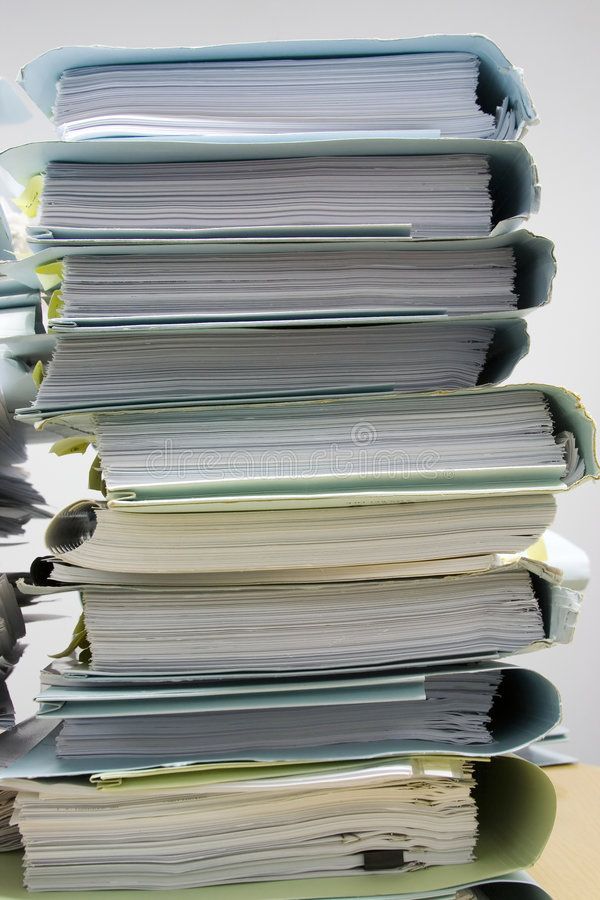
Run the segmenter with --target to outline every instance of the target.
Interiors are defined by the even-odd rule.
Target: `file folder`
[[[130,167],[155,164],[183,164],[220,163],[224,164],[255,160],[264,162],[276,157],[277,161],[339,158],[343,160],[412,157],[431,160],[457,155],[465,159],[486,159],[491,177],[490,196],[493,207],[489,234],[500,234],[514,229],[538,209],[539,203],[539,187],[533,162],[524,146],[520,143],[453,139],[434,141],[374,137],[365,139],[244,143],[236,142],[154,142],[88,141],[75,144],[52,142],[30,144],[4,151],[0,156],[0,167],[25,188],[30,214],[35,214],[39,197],[43,198],[44,187],[42,175],[50,164],[107,165],[121,164]],[[143,238],[169,239],[229,237],[284,236],[411,235],[412,225],[393,216],[391,220],[351,225],[321,223],[262,225],[235,227],[172,228],[150,223],[143,227],[86,227],[30,225],[28,231],[30,243],[39,248],[57,243],[136,242]]]
[[[298,283],[289,282],[298,293],[305,274],[312,274],[319,258],[324,280],[330,278],[327,262],[333,258],[337,267],[360,254],[366,268],[361,277],[368,275],[376,259],[400,267],[394,278],[398,291],[398,300],[386,282],[387,299],[381,298],[377,305],[336,295],[328,302],[319,296],[319,283],[303,302],[287,296],[275,308],[281,318],[298,318],[391,313],[442,315],[452,314],[451,303],[443,298],[444,284],[440,281],[438,307],[421,308],[423,287],[404,300],[404,268],[407,260],[435,258],[439,266],[445,256],[451,266],[458,254],[465,263],[482,255],[504,252],[514,258],[514,306],[505,310],[483,310],[479,313],[493,317],[525,315],[549,302],[555,267],[552,242],[522,229],[495,237],[456,241],[409,241],[399,238],[304,239],[300,238],[187,240],[177,243],[154,243],[142,240],[139,244],[70,246],[44,250],[6,266],[3,272],[24,290],[48,292],[50,324],[94,325],[186,321],[251,320],[273,317],[274,306],[266,267],[264,284],[256,283],[251,305],[240,299],[236,308],[228,306],[226,291],[238,289],[237,278],[251,293],[256,266],[265,258],[292,267],[296,265]],[[100,304],[102,293],[120,289],[133,301],[137,282],[119,273],[119,265],[136,266],[147,293],[139,298],[135,308],[124,307],[120,315],[107,313],[106,307],[90,307],[90,312],[68,313],[68,293],[61,290],[66,271],[85,262],[87,268],[96,263]],[[190,275],[185,294],[194,293],[185,312],[178,310],[165,290],[167,285],[175,290],[171,275],[192,262],[198,274]],[[214,298],[215,290],[202,268],[214,265],[223,293]],[[465,284],[475,299],[479,285],[478,272],[474,269],[471,284]],[[277,288],[282,282],[281,266],[277,271]],[[88,282],[84,300],[91,305]],[[156,310],[155,292],[163,301]],[[262,308],[258,303],[262,289],[264,293]],[[341,271],[331,266],[332,277]]]
[[[413,395],[393,393],[277,403],[146,407],[59,415],[42,420],[41,427],[73,435],[76,451],[93,442],[100,453],[92,469],[100,475],[102,488],[111,507],[126,509],[172,509],[249,508],[262,505],[291,506],[472,496],[505,492],[560,492],[599,475],[594,423],[577,396],[563,388],[532,384]],[[54,447],[56,453],[69,452],[74,442],[68,438]],[[484,464],[473,462],[477,450]]]
[[[316,897],[328,898],[373,896],[378,897],[399,893],[446,890],[501,876],[533,863],[542,850],[552,828],[556,802],[553,788],[547,776],[538,768],[515,757],[507,756],[472,763],[476,781],[476,798],[479,814],[479,833],[475,861],[459,865],[441,865],[400,874],[368,873],[345,876],[211,887],[203,892],[172,892],[170,896],[235,900],[242,897],[264,900],[305,900]],[[150,796],[154,790],[167,785],[174,790],[216,779],[222,782],[233,778],[238,784],[258,773],[230,768],[189,775],[170,773],[140,777],[124,777],[116,784],[112,774],[106,786],[100,790],[91,786],[73,785],[73,798],[97,797],[96,804],[120,799],[121,792],[135,790],[139,797]],[[5,789],[32,792],[45,790],[43,781],[6,780],[2,783]],[[283,774],[280,766],[279,772],[266,773],[272,778]],[[79,891],[84,898],[95,895]],[[400,764],[407,759],[401,757],[396,761]],[[335,771],[341,764],[332,764]]]
[[[45,114],[52,118],[57,98],[57,87],[64,72],[88,66],[99,68],[122,65],[133,66],[142,64],[147,67],[158,64],[223,63],[243,64],[247,61],[269,61],[276,66],[277,60],[328,60],[379,57],[393,57],[409,54],[458,53],[474,55],[478,59],[479,75],[477,90],[478,100],[483,110],[496,116],[495,138],[516,139],[537,118],[520,70],[511,65],[495,44],[487,38],[479,35],[431,35],[421,37],[386,40],[333,40],[272,42],[172,48],[64,47],[47,52],[23,68],[20,77],[22,86]],[[125,127],[118,136],[134,136],[133,132]],[[289,136],[279,131],[277,139],[284,141]],[[185,133],[185,122],[178,127],[179,133]],[[335,133],[333,123],[330,131],[325,131],[329,136]],[[429,129],[428,134],[435,136],[437,131]],[[163,138],[168,127],[157,136]],[[98,134],[112,133],[101,129]]]
[[[80,733],[81,753],[67,744],[58,756],[56,745],[60,724],[34,749],[4,771],[3,777],[69,777],[93,772],[105,766],[113,770],[161,769],[176,764],[179,772],[200,763],[249,760],[275,762],[290,759],[307,762],[374,758],[415,753],[487,757],[519,750],[548,733],[560,721],[560,699],[553,685],[536,672],[503,664],[486,663],[481,665],[408,671],[404,674],[340,675],[309,679],[298,672],[293,680],[256,680],[218,683],[183,681],[173,685],[147,677],[148,684],[113,685],[109,675],[98,688],[82,678],[80,687],[47,686],[38,696],[40,719],[67,724],[97,724],[97,742],[102,739],[102,723],[122,720],[121,732],[113,733],[113,751],[108,753],[110,729],[96,754],[90,753],[91,739]],[[370,704],[374,715],[393,723],[405,703],[418,714],[427,715],[427,698],[436,696],[436,684],[451,683],[453,678],[476,689],[479,677],[501,681],[489,715],[489,739],[483,742],[484,728],[474,729],[472,740],[443,735],[444,708],[436,703],[440,719],[439,738],[365,737],[350,739],[351,733],[360,734],[360,717],[366,714],[365,704]],[[187,723],[198,730],[197,750],[183,749],[184,736],[168,750],[152,751],[152,737],[139,735],[137,755],[129,731],[141,719],[149,732],[173,728],[173,739]],[[249,743],[241,749],[229,749],[203,746],[209,738],[208,729],[221,723],[242,729]],[[301,728],[303,720],[312,738],[285,745],[285,731],[294,719]],[[351,724],[354,708],[357,718],[346,739],[335,742],[332,730],[337,717]],[[260,745],[260,737],[251,735],[254,728],[273,739],[276,730],[282,729],[275,746]],[[459,728],[460,699],[448,722]],[[319,709],[330,721],[318,728]],[[133,748],[125,755],[118,752],[125,742]],[[465,722],[469,711],[465,698]]]

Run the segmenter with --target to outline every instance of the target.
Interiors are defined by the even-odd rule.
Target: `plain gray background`
[[[530,354],[519,366],[511,381],[544,381],[562,384],[580,393],[593,415],[600,416],[598,287],[600,274],[598,163],[600,136],[598,117],[600,73],[600,4],[578,0],[562,3],[527,0],[440,2],[429,0],[293,0],[212,0],[101,0],[95,3],[78,0],[55,0],[49,3],[1,1],[0,75],[13,80],[20,66],[46,50],[59,45],[97,43],[135,46],[190,45],[276,39],[352,37],[397,37],[444,32],[485,34],[498,43],[511,62],[523,68],[541,120],[525,138],[538,166],[542,187],[542,208],[529,227],[555,240],[559,269],[551,306],[529,318],[532,347]],[[563,695],[566,722],[572,732],[569,748],[585,761],[600,763],[600,574],[589,586],[575,644],[522,659],[555,680]],[[595,562],[598,537],[598,487],[588,484],[560,498],[556,529],[585,548]],[[38,485],[43,481],[48,501],[57,508],[85,493],[88,459],[49,459],[40,446],[32,454],[32,470]],[[64,603],[53,611],[30,613],[31,634],[56,650],[68,632],[68,622],[58,617],[60,610],[75,612]],[[0,133],[2,146],[53,136],[50,126],[41,117]],[[25,655],[26,678],[15,679],[23,709],[28,709],[42,655],[40,648]],[[20,549],[12,554],[12,567],[25,566],[29,558],[42,550],[40,525],[30,529],[34,547]]]

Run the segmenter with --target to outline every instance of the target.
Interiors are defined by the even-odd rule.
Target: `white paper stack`
[[[25,882],[31,890],[181,889],[185,887],[357,873],[371,867],[410,871],[421,866],[456,865],[473,860],[477,835],[477,809],[472,762],[458,758],[437,763],[423,759],[306,767],[307,772],[269,773],[269,777],[235,775],[212,781],[196,777],[180,786],[99,792],[94,786],[77,783],[29,782],[16,798],[15,816],[26,846]]]
[[[88,426],[98,448],[103,481],[109,494],[126,498],[232,496],[263,492],[320,491],[341,491],[358,485],[398,491],[469,487],[488,488],[531,484],[537,487],[574,483],[586,469],[572,433],[558,430],[543,390],[506,388],[486,391],[412,396],[389,394],[378,397],[333,398],[328,400],[142,410],[92,414]]]
[[[396,55],[208,62],[163,63],[93,66],[66,70],[58,82],[55,115],[59,135],[66,140],[114,137],[186,137],[216,135],[274,135],[326,131],[428,131],[450,137],[490,138],[497,135],[496,117],[482,111],[477,99],[479,60],[473,53],[437,52]]]
[[[274,672],[396,665],[419,665],[458,658],[509,654],[545,638],[538,596],[527,571],[507,569],[485,575],[445,578],[364,580],[323,583],[190,588],[114,587],[88,586],[83,591],[85,622],[94,671],[116,674],[202,672],[210,675],[222,672]]]
[[[466,499],[384,503],[330,507],[267,509],[221,512],[164,512],[139,515],[93,503],[75,504],[56,517],[47,533],[48,546],[61,561],[81,567],[113,573],[114,584],[122,573],[163,574],[194,574],[238,580],[267,572],[271,579],[288,581],[298,571],[303,577],[382,565],[404,575],[447,574],[489,567],[489,554],[521,552],[536,541],[550,524],[555,514],[555,501],[551,494],[528,495],[502,494]]]
[[[518,302],[514,288],[516,258],[510,246],[484,250],[457,250],[402,251],[392,248],[357,249],[351,241],[342,249],[329,249],[325,242],[320,249],[291,248],[234,250],[225,248],[208,253],[161,254],[159,249],[151,255],[70,255],[65,257],[61,291],[62,303],[61,318],[84,324],[89,321],[190,320],[308,315],[435,310],[471,314],[515,310]]]
[[[345,744],[368,744],[387,741],[438,741],[459,746],[491,743],[491,710],[501,682],[501,674],[496,670],[465,675],[428,675],[425,680],[426,699],[368,703],[340,703],[336,705],[268,708],[182,714],[175,712],[164,714],[76,716],[65,720],[57,739],[58,757],[118,757],[121,761],[129,756],[138,760],[143,757],[173,759],[226,758],[230,755],[271,751],[287,758],[307,748],[338,748]]]
[[[79,329],[57,333],[57,347],[36,400],[36,407],[45,411],[82,407],[220,398],[303,394],[397,388],[406,391],[474,387],[484,366],[494,332],[492,324],[434,323],[426,324],[385,324],[329,327],[245,328],[209,329],[171,326],[113,330]]]
[[[43,516],[47,515],[42,508],[45,502],[40,493],[30,484],[26,473],[21,465],[26,460],[26,455],[23,425],[15,423],[7,408],[3,394],[0,387],[0,542],[22,534],[25,526],[32,516]]]
[[[183,237],[184,231],[281,226],[329,226],[410,225],[412,237],[473,237],[489,235],[492,227],[492,206],[488,157],[476,153],[414,156],[340,156],[207,162],[130,163],[112,164],[50,161],[46,169],[39,224],[47,228],[83,228],[158,231],[177,229]]]

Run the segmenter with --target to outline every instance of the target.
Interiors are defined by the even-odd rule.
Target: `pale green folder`
[[[111,490],[110,481],[107,486],[108,506],[141,512],[203,511],[238,508],[322,506],[393,502],[410,500],[459,498],[490,494],[562,492],[568,488],[557,468],[550,466],[482,467],[442,473],[435,471],[430,478],[421,470],[402,474],[394,479],[387,471],[358,476],[352,472],[303,477],[300,490],[297,477],[289,476],[220,479],[212,483],[205,473],[197,482],[182,482],[176,479],[168,483],[137,485]],[[578,482],[598,477],[600,470],[596,453],[596,435],[595,424],[578,396],[564,388],[549,385],[527,384],[452,391],[451,396],[473,397],[498,394],[518,396],[519,392],[536,391],[542,393],[551,411],[557,433],[564,431],[573,434],[579,456],[583,462],[583,473]],[[48,417],[41,426],[94,441],[95,413],[111,414],[114,425],[127,416],[127,409],[122,407],[93,411],[76,411]],[[332,405],[342,409],[353,402],[353,396],[318,399],[244,404],[244,410],[250,410],[259,421],[261,409],[284,416],[289,413],[291,401],[294,411]],[[234,405],[198,404],[182,408],[190,422],[209,420],[216,412],[224,422]],[[147,409],[149,417],[156,417],[157,426],[173,404],[163,404],[159,406],[139,405],[136,409]],[[374,411],[389,398],[415,397],[392,392],[369,396]],[[35,410],[22,412],[20,419],[36,419],[38,415]],[[421,398],[440,396],[440,392],[420,393]],[[168,435],[168,418],[165,418],[164,433]]]
[[[460,865],[440,866],[399,874],[358,874],[350,876],[241,884],[168,892],[166,896],[175,900],[329,900],[336,898],[388,898],[400,895],[406,900],[422,892],[452,896],[451,889],[500,877],[533,864],[542,851],[552,829],[556,807],[555,793],[551,782],[541,769],[516,757],[506,756],[475,763],[477,801],[479,812],[479,835],[475,862]],[[220,767],[188,774],[172,772],[123,779],[129,789],[149,791],[162,785],[184,787],[206,782],[237,780],[258,775],[256,767]],[[7,854],[3,866],[6,874],[0,900],[15,900],[31,896],[21,887],[20,854]],[[165,896],[159,892],[110,891],[110,900],[137,900]],[[287,766],[260,770],[261,777],[276,777],[295,768]],[[78,892],[77,896],[83,900],[106,900],[107,894],[102,892]],[[65,894],[50,892],[44,894],[49,900],[57,900]],[[104,789],[117,792],[123,788],[113,782]],[[327,770],[336,770],[349,764],[327,764]],[[323,771],[323,765],[308,767],[308,771]],[[18,788],[20,783],[8,781],[7,788]],[[304,774],[308,766],[302,765],[301,769]]]

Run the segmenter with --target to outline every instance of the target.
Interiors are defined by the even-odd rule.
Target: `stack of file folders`
[[[543,771],[513,754],[551,731],[561,718],[559,694],[548,680],[503,658],[571,641],[586,579],[581,552],[550,532],[557,494],[598,475],[594,426],[577,395],[542,383],[499,387],[529,347],[525,315],[548,302],[555,268],[551,242],[518,227],[537,208],[539,189],[532,159],[517,139],[536,116],[519,74],[487,38],[439,36],[397,41],[308,42],[166,50],[66,48],[48,53],[22,71],[23,87],[54,120],[61,140],[6,150],[0,163],[21,188],[33,255],[5,267],[5,275],[28,293],[43,292],[55,345],[35,400],[17,416],[55,438],[54,453],[67,456],[91,448],[90,499],[76,500],[54,518],[47,532],[49,555],[36,560],[19,588],[34,595],[79,590],[83,609],[69,645],[42,671],[38,715],[0,740],[5,814],[0,829],[6,847],[22,841],[25,886],[53,897],[112,889],[133,900],[142,891],[209,900],[302,900],[435,897],[441,900],[548,897],[522,873],[540,855],[552,827],[556,798]],[[5,897],[23,897],[20,854],[13,854]]]

